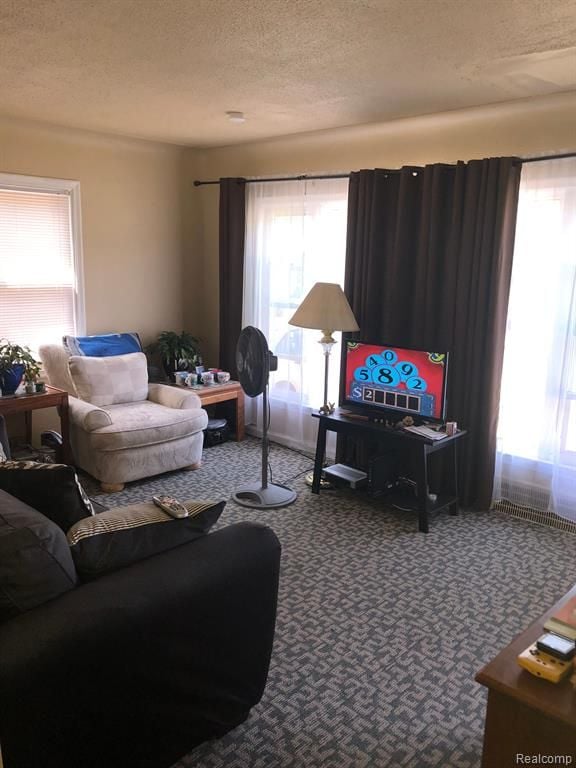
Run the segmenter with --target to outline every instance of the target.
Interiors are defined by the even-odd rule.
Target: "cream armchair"
[[[40,348],[39,352],[49,384],[69,392],[70,438],[75,464],[99,480],[103,491],[114,492],[122,490],[124,483],[178,469],[197,469],[201,463],[204,430],[208,420],[207,414],[201,407],[200,399],[192,392],[161,384],[148,383],[146,356],[142,353],[103,357],[70,356],[65,348],[57,345],[47,345]]]

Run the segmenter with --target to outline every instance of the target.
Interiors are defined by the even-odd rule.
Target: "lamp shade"
[[[289,321],[290,325],[305,328],[326,331],[358,331],[359,327],[344,293],[339,284],[318,282],[311,289]]]

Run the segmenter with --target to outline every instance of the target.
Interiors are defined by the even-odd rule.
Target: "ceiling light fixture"
[[[244,123],[246,120],[244,113],[240,111],[227,111],[226,114],[228,119],[231,123],[240,124]]]

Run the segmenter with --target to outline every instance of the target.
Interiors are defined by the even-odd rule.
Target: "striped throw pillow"
[[[68,532],[67,538],[78,573],[82,580],[89,581],[111,571],[128,566],[141,560],[193,540],[206,534],[219,518],[226,502],[222,501],[191,501],[183,502],[190,513],[188,517],[179,519],[173,518],[151,502],[146,502],[112,509],[76,523]]]

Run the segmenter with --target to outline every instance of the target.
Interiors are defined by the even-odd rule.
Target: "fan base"
[[[292,503],[296,500],[297,496],[296,492],[285,486],[274,484],[270,484],[264,489],[260,483],[254,483],[245,486],[232,494],[232,499],[241,506],[260,509],[275,508],[286,506]]]

